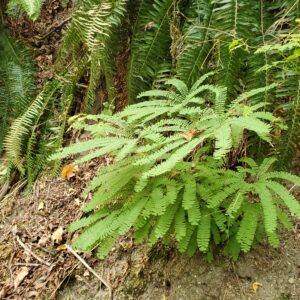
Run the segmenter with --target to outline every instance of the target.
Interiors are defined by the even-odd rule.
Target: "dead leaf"
[[[148,22],[144,27],[144,30],[145,32],[151,30],[155,25],[156,24],[152,21]]]
[[[12,252],[13,252],[13,248],[8,244],[2,244],[4,245],[0,245],[0,260],[4,260],[8,259]]]
[[[38,208],[39,211],[44,209],[44,203],[42,202],[40,202]]]
[[[81,204],[81,202],[79,198],[75,198],[74,201],[77,206],[80,206]]]
[[[58,251],[66,250],[67,248],[65,244],[63,244],[59,245],[56,249]]]
[[[17,275],[14,280],[13,285],[14,283],[14,288],[17,289],[17,288],[22,282],[28,274],[29,272],[29,268],[25,267],[22,267]]]
[[[79,168],[77,165],[71,164],[69,164],[65,166],[64,167],[61,173],[61,175],[62,177],[68,180],[76,175],[77,172],[78,174]]]
[[[40,246],[42,246],[46,245],[47,241],[48,241],[49,237],[45,236],[41,238],[40,238],[38,242],[39,247]]]
[[[55,230],[51,237],[52,241],[53,241],[58,244],[62,241],[63,232],[63,228],[61,227],[60,227],[56,230]]]
[[[258,282],[254,282],[252,285],[253,291],[255,294],[257,292],[258,288],[262,287],[262,284]]]
[[[192,139],[195,135],[197,132],[197,130],[193,129],[192,130],[182,133],[181,136],[182,136],[187,140],[189,141],[192,140]]]
[[[180,173],[176,171],[172,171],[170,175],[170,178],[173,178],[175,177]]]

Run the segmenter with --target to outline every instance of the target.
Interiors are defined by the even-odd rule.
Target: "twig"
[[[88,265],[86,261],[79,256],[72,248],[72,247],[66,244],[65,247],[66,245],[67,250],[73,254],[88,270],[89,271],[107,287],[109,291],[109,296],[111,300],[112,298],[112,288],[110,284],[105,280],[96,272]]]
[[[47,265],[49,268],[51,265],[51,264],[47,262],[38,256],[23,243],[17,235],[15,235],[16,237],[17,242],[21,245],[22,248],[36,259],[41,263]]]
[[[15,263],[14,266],[24,266],[33,267],[37,267],[41,265],[37,263]]]
[[[295,183],[289,190],[290,193],[296,186]]]

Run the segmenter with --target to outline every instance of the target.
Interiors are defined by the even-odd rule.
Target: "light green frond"
[[[208,210],[204,210],[206,211],[203,211],[203,215],[198,226],[197,233],[197,241],[198,247],[202,252],[206,252],[208,249],[210,239],[211,231],[211,216]]]

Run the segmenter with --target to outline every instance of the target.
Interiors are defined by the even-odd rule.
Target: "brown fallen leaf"
[[[38,242],[38,245],[41,246],[45,246],[49,238],[50,237],[44,236],[40,238]]]
[[[73,164],[69,164],[65,166],[64,167],[61,173],[61,175],[62,177],[68,180],[76,175],[76,174],[79,170],[79,167],[76,165]]]
[[[42,202],[40,202],[38,208],[39,211],[44,209],[44,203]]]
[[[145,23],[144,30],[146,32],[152,29],[155,25],[156,24],[152,21],[148,22],[146,25]]]
[[[252,285],[253,291],[253,293],[256,293],[258,289],[258,288],[262,287],[262,284],[258,282],[254,282]]]
[[[181,134],[185,139],[189,141],[193,139],[192,138],[196,135],[197,131],[196,129],[192,129],[189,131],[185,132]]]
[[[25,267],[22,267],[19,272],[16,276],[13,282],[15,290],[16,288],[17,290],[17,288],[22,282],[29,273],[29,268]]]
[[[67,248],[65,244],[63,244],[59,245],[56,249],[58,251],[66,250]]]
[[[62,241],[63,232],[63,228],[61,227],[59,227],[59,228],[55,230],[51,237],[52,241],[58,244]]]

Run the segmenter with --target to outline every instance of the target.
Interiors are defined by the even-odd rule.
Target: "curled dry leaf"
[[[193,137],[197,134],[197,130],[196,129],[192,129],[189,131],[185,132],[181,134],[185,139],[189,141],[193,139]]]
[[[148,22],[146,25],[145,23],[144,30],[146,32],[152,29],[155,25],[156,24],[152,21]]]
[[[69,164],[65,166],[64,167],[61,173],[61,175],[62,177],[68,180],[76,175],[77,172],[78,174],[79,168],[77,165],[71,164]]]
[[[253,292],[256,293],[259,287],[262,287],[262,284],[258,282],[255,282],[252,284]]]
[[[61,227],[59,227],[59,228],[55,230],[51,237],[52,241],[58,244],[62,241],[63,232],[63,228]]]
[[[13,282],[15,290],[18,287],[29,273],[29,268],[25,267],[22,267],[19,272],[16,276]]]
[[[63,244],[59,245],[56,249],[58,251],[66,250],[67,248],[65,244]]]

